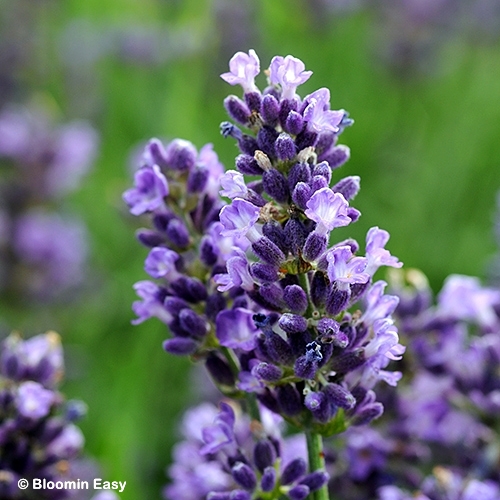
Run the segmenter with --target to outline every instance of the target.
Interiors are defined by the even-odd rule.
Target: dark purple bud
[[[171,283],[171,287],[179,297],[190,302],[195,303],[207,299],[207,291],[204,285],[198,280],[194,278],[183,276],[176,280],[175,282]]]
[[[349,343],[349,339],[345,333],[339,329],[339,324],[334,320],[330,318],[324,318],[320,319],[317,326],[318,331],[320,335],[320,339],[323,344],[331,344],[341,348],[345,348]]]
[[[154,162],[162,169],[168,168],[166,154],[165,149],[163,145],[160,140],[155,138],[150,140],[146,147]]]
[[[289,313],[283,313],[278,322],[279,326],[287,333],[299,333],[305,331],[307,328],[307,321],[304,317],[297,315]]]
[[[265,345],[269,356],[272,361],[278,364],[287,365],[291,363],[293,359],[293,353],[289,344],[278,334],[274,332],[266,333]]]
[[[308,306],[308,298],[306,292],[298,285],[289,285],[284,288],[283,298],[286,304],[290,310],[294,313],[301,314],[305,312]]]
[[[289,161],[295,158],[296,154],[296,149],[295,144],[293,140],[287,133],[283,132],[277,138],[274,145],[275,152],[278,159],[284,161]]]
[[[198,346],[197,342],[193,339],[180,337],[176,337],[171,339],[164,341],[163,346],[164,350],[171,354],[178,355],[188,355],[193,354],[196,350]]]
[[[321,351],[321,346],[316,342],[314,341],[306,345],[306,354],[302,356],[297,359],[294,367],[294,371],[297,376],[304,379],[314,379],[318,368],[318,364],[323,358]]]
[[[252,245],[252,249],[255,254],[261,259],[265,262],[274,266],[278,267],[286,258],[285,256],[278,246],[273,243],[270,239],[264,236],[255,241]]]
[[[295,111],[291,111],[288,115],[284,128],[289,134],[297,136],[302,131],[304,127],[304,123],[302,115]]]
[[[263,472],[260,485],[263,492],[269,492],[273,490],[275,486],[276,482],[276,470],[272,467],[267,467]]]
[[[355,399],[351,392],[346,389],[340,385],[335,383],[331,383],[324,386],[323,391],[326,396],[332,405],[346,409],[350,409],[354,407],[356,403]]]
[[[303,500],[307,498],[309,496],[310,490],[306,485],[299,484],[290,489],[288,493],[290,500]]]
[[[265,223],[262,228],[263,235],[267,237],[282,250],[285,255],[288,250],[287,244],[284,231],[282,227],[278,222],[274,221],[270,221]]]
[[[265,439],[260,441],[255,445],[253,455],[254,463],[257,468],[262,473],[267,467],[271,467],[274,463],[276,459],[276,454],[275,449],[273,445],[269,440]]]
[[[356,196],[360,189],[360,176],[349,176],[342,179],[332,187],[332,191],[342,194],[347,201],[351,200]]]
[[[282,288],[274,284],[270,284],[268,285],[262,285],[259,289],[255,291],[251,291],[247,292],[249,297],[255,302],[262,307],[266,309],[274,311],[275,310],[280,311],[284,304],[282,300]]]
[[[192,169],[196,163],[197,151],[193,144],[188,141],[180,139],[176,139],[167,145],[165,152],[165,156],[168,166],[175,170],[184,171]]]
[[[325,304],[329,289],[329,285],[326,277],[324,273],[318,270],[313,276],[311,283],[311,289],[310,293],[312,302],[317,308],[321,308]]]
[[[276,396],[281,410],[285,415],[289,416],[293,416],[299,414],[302,410],[302,404],[300,395],[298,391],[294,385],[290,384],[286,384],[284,385],[280,385],[276,390]]]
[[[326,152],[332,147],[334,146],[337,140],[337,135],[332,132],[324,132],[319,135],[317,142],[315,146],[315,150],[319,161],[321,161],[324,159],[320,156]]]
[[[363,365],[366,362],[363,349],[355,349],[355,350],[342,354],[331,359],[331,365],[333,370],[340,373],[347,373]]]
[[[208,330],[208,326],[206,320],[202,317],[189,308],[184,308],[179,314],[179,319],[181,327],[193,337],[196,338],[201,338],[205,336]]]
[[[229,500],[251,500],[251,495],[249,492],[242,490],[234,490],[230,492]]]
[[[279,103],[277,99],[272,95],[268,94],[263,97],[261,105],[261,114],[262,118],[267,125],[274,127],[277,125],[279,116]]]
[[[257,132],[257,141],[259,149],[265,153],[270,159],[276,157],[275,144],[279,134],[274,128],[268,126],[264,126]]]
[[[328,183],[325,177],[321,175],[317,175],[313,176],[310,184],[312,191],[315,192],[323,188],[328,187]]]
[[[290,484],[296,481],[302,477],[306,473],[307,469],[307,465],[304,459],[300,458],[296,458],[290,462],[286,465],[281,476],[281,484],[286,485]]]
[[[271,382],[275,382],[281,379],[283,372],[278,366],[266,362],[262,362],[252,368],[252,374],[258,378],[262,380]]]
[[[299,182],[309,183],[311,179],[311,170],[309,164],[300,162],[293,165],[289,172],[288,177],[288,184],[291,192]]]
[[[232,123],[227,121],[225,121],[220,123],[220,131],[221,135],[225,138],[232,137],[237,140],[241,139],[242,135],[242,133],[240,129]]]
[[[139,242],[147,247],[153,248],[161,245],[165,243],[165,238],[158,232],[154,230],[144,229],[140,229],[136,232],[136,236]]]
[[[328,295],[325,305],[325,309],[327,313],[333,316],[337,315],[347,307],[349,301],[350,295],[350,289],[345,289],[347,290],[340,289],[334,284],[331,289]]]
[[[201,239],[200,248],[200,258],[201,262],[207,266],[211,267],[217,262],[218,258],[218,250],[209,237],[205,237]]]
[[[254,137],[244,134],[243,134],[241,138],[237,141],[240,149],[242,153],[253,157],[255,153],[259,148],[257,141]]]
[[[280,106],[279,117],[280,123],[285,130],[287,119],[291,111],[296,111],[297,107],[297,103],[295,100],[291,100],[285,99],[280,102]]]
[[[356,209],[352,207],[348,207],[347,210],[347,215],[351,220],[352,222],[356,222],[359,218],[361,216],[361,212]]]
[[[350,150],[347,146],[343,145],[338,145],[333,148],[322,156],[322,160],[327,161],[330,166],[332,170],[338,168],[348,161],[350,156]]]
[[[164,300],[164,306],[167,311],[173,315],[178,315],[184,308],[188,307],[188,303],[184,300],[178,297],[174,296],[167,296]]]
[[[187,228],[183,222],[178,219],[171,219],[168,224],[166,230],[166,234],[170,241],[177,247],[184,248],[188,246],[190,242],[189,232]]]
[[[332,175],[332,171],[328,163],[323,161],[314,166],[312,173],[313,176],[321,176],[325,178],[327,182],[327,186],[330,183]]]
[[[259,402],[271,411],[279,415],[280,409],[277,400],[273,393],[266,387],[265,390],[261,392],[257,393],[257,398]]]
[[[354,283],[350,285],[350,289],[351,291],[350,296],[350,300],[353,304],[355,302],[362,297],[371,284],[370,280],[365,283]]]
[[[305,406],[312,414],[315,419],[320,422],[324,423],[328,422],[331,418],[332,414],[332,408],[324,394],[321,392],[309,392],[306,396],[304,402]]]
[[[235,481],[246,490],[251,491],[256,487],[257,483],[256,475],[250,466],[242,462],[238,462],[231,468],[231,473]]]
[[[251,203],[257,206],[262,207],[267,203],[265,199],[262,196],[251,189],[248,189],[246,196],[246,199]]]
[[[262,99],[262,95],[258,92],[249,92],[244,94],[245,101],[250,110],[254,111],[258,113],[260,112],[261,108]]]
[[[292,199],[295,204],[300,208],[304,210],[307,208],[307,203],[311,197],[313,193],[312,188],[307,183],[299,182],[295,187],[292,192]]]
[[[216,291],[215,293],[207,297],[205,308],[205,314],[209,319],[214,320],[219,312],[226,308],[227,304],[226,300],[223,294]]]
[[[216,381],[219,385],[223,385],[232,387],[235,383],[235,378],[233,373],[227,362],[214,352],[210,352],[206,358],[205,364],[207,369],[214,381]]]
[[[152,221],[154,226],[157,230],[161,232],[165,232],[166,228],[167,227],[170,220],[175,217],[172,213],[159,213],[154,215]]]
[[[278,281],[278,268],[272,265],[255,262],[250,265],[250,273],[253,278],[258,282],[262,284],[269,284]]]
[[[253,155],[241,154],[236,157],[235,163],[236,169],[240,172],[245,175],[260,175],[264,172],[253,157]]]
[[[204,190],[208,180],[209,176],[209,172],[208,168],[204,167],[195,167],[190,173],[188,177],[186,186],[189,193],[200,193]]]
[[[304,245],[303,252],[303,258],[307,261],[312,262],[316,260],[326,251],[327,245],[327,236],[313,231],[308,235]]]
[[[379,402],[375,402],[362,408],[360,411],[356,411],[355,415],[351,420],[351,425],[358,426],[365,425],[378,418],[383,414],[384,409],[383,405]]]
[[[224,99],[224,106],[229,116],[235,121],[243,125],[247,125],[251,114],[250,110],[245,102],[232,94]]]
[[[290,218],[286,223],[284,229],[285,240],[288,248],[293,255],[299,255],[299,252],[302,252],[303,247],[306,240],[307,233],[306,229],[301,221],[295,218]]]
[[[296,140],[296,144],[299,151],[300,151],[308,147],[313,147],[315,144],[318,136],[317,132],[309,131],[305,128],[301,133],[297,135]]]
[[[280,203],[287,203],[290,195],[288,188],[286,179],[284,175],[276,169],[273,168],[268,170],[263,173],[263,186],[266,193]]]
[[[321,488],[328,482],[329,476],[325,471],[315,471],[306,475],[300,482],[301,485],[306,485],[311,491],[315,491]]]

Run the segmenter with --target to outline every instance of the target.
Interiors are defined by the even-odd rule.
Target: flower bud
[[[251,113],[246,103],[234,95],[230,95],[224,99],[224,106],[229,116],[235,121],[243,125],[247,125],[250,117]]]
[[[198,346],[197,342],[193,339],[180,337],[176,337],[164,341],[163,345],[163,349],[171,354],[178,355],[186,355],[193,354],[196,350]]]
[[[274,127],[277,125],[279,116],[279,103],[277,99],[272,95],[268,94],[263,97],[261,105],[261,114],[264,121],[268,126]]]
[[[233,478],[237,483],[248,491],[252,491],[256,487],[257,481],[254,471],[246,464],[242,462],[238,462],[232,467],[231,472]]]
[[[276,169],[272,168],[263,173],[263,186],[266,193],[273,198],[279,203],[286,203],[289,198],[289,192],[286,179],[283,174]]]
[[[307,469],[307,465],[303,458],[296,458],[287,464],[284,469],[281,476],[281,484],[286,485],[290,484],[296,481],[306,473]]]
[[[301,314],[305,312],[308,306],[308,298],[306,292],[298,285],[289,285],[285,287],[283,294],[283,298],[287,306],[292,312],[297,314]]]
[[[294,385],[290,384],[284,384],[286,385],[281,385],[277,388],[276,393],[277,399],[282,412],[288,416],[292,416],[296,415],[301,412],[302,408],[302,404],[300,395]]]
[[[295,144],[292,138],[288,134],[283,132],[277,137],[275,142],[274,147],[275,152],[278,159],[284,161],[289,161],[295,158],[296,154],[296,149]]]

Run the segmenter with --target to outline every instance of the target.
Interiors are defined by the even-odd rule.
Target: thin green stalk
[[[325,462],[324,457],[322,435],[310,431],[306,431],[306,436],[310,473],[319,470],[325,470]],[[321,489],[314,492],[310,495],[311,500],[329,500],[328,487],[326,483]]]

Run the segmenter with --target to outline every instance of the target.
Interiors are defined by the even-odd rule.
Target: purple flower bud
[[[305,312],[308,306],[308,298],[306,292],[298,285],[289,285],[284,288],[283,298],[286,304],[290,310],[294,313],[301,314]]]
[[[250,265],[250,273],[252,277],[259,283],[264,284],[269,284],[278,281],[278,268],[273,265],[255,262]]]
[[[236,157],[235,163],[236,169],[240,172],[245,175],[261,175],[263,172],[262,168],[258,165],[257,161],[254,159],[253,155],[241,154]]]
[[[295,144],[293,140],[287,133],[283,132],[277,138],[274,144],[274,148],[276,155],[279,160],[285,161],[289,161],[295,158],[296,154],[296,149]]]
[[[230,500],[230,493],[228,492],[211,492],[207,494],[206,500]]]
[[[169,239],[174,245],[178,247],[183,248],[187,247],[190,243],[189,232],[187,228],[183,222],[178,219],[174,218],[169,221],[166,230],[166,234]]]
[[[233,387],[235,383],[235,377],[228,364],[225,360],[221,358],[218,354],[214,352],[210,352],[206,358],[205,365],[208,371],[212,377],[218,384]]]
[[[292,192],[292,199],[295,204],[300,208],[304,210],[307,208],[307,204],[311,197],[313,193],[312,188],[307,184],[299,181],[295,187]]]
[[[330,131],[324,131],[319,135],[318,140],[315,146],[315,151],[318,156],[318,161],[322,162],[323,160],[322,155],[335,145],[337,141],[337,133]]]
[[[293,133],[285,128],[289,114],[293,111],[296,111],[297,107],[297,102],[294,100],[286,99],[282,99],[280,103],[279,120],[282,127],[284,129],[288,132]]]
[[[198,346],[197,342],[193,339],[180,337],[176,337],[171,339],[164,341],[163,345],[163,349],[171,354],[178,355],[188,355],[193,354],[196,350]]]
[[[339,356],[332,358],[331,363],[332,369],[337,372],[342,373],[347,373],[363,365],[366,361],[363,349],[356,349],[346,353],[344,353]]]
[[[301,133],[304,127],[304,122],[303,118],[301,114],[293,110],[289,112],[285,122],[284,129],[290,134],[296,136]]]
[[[54,460],[59,459],[69,459],[75,457],[80,450],[82,449],[84,441],[83,435],[79,428],[72,424],[70,424],[65,426],[60,434],[47,445],[46,450],[46,454]]]
[[[268,126],[264,126],[257,132],[257,141],[259,149],[263,152],[270,158],[276,157],[275,144],[279,134],[275,129]]]
[[[304,379],[314,379],[318,368],[318,364],[323,358],[320,345],[314,341],[306,345],[306,354],[302,356],[297,359],[294,367],[294,371],[297,376]]]
[[[211,238],[207,236],[202,238],[200,245],[200,258],[201,262],[207,266],[211,266],[215,265],[218,259],[218,249]]]
[[[205,300],[207,297],[207,291],[205,285],[198,280],[198,279],[185,276],[182,276],[170,285],[177,295],[185,300],[192,303],[196,303]]]
[[[275,486],[276,482],[276,470],[272,467],[267,467],[263,472],[260,485],[263,492],[269,492],[273,490]]]
[[[326,162],[324,161],[315,165],[313,170],[312,173],[313,176],[320,176],[324,177],[327,183],[328,186],[330,182],[332,175],[332,171],[330,165]],[[332,188],[333,192],[334,191],[336,190]]]
[[[348,304],[350,296],[350,289],[340,289],[335,285],[331,287],[331,289],[326,299],[325,308],[326,312],[331,315],[334,316],[338,314],[346,308]]]
[[[311,283],[311,289],[310,293],[313,304],[318,308],[324,307],[329,290],[329,284],[326,277],[324,273],[320,271],[316,271],[313,276]]]
[[[249,492],[242,490],[234,490],[230,492],[229,500],[251,500],[251,495]]]
[[[266,333],[265,344],[265,348],[269,356],[272,361],[278,364],[286,365],[290,364],[293,358],[293,353],[289,344],[281,336],[274,332]]]
[[[328,482],[329,476],[325,471],[315,471],[306,475],[300,482],[301,485],[306,485],[311,491],[315,491],[321,488]]]
[[[180,139],[176,139],[168,144],[165,150],[165,156],[167,165],[172,169],[182,171],[190,170],[195,166],[197,155],[197,150],[191,142]]]
[[[277,99],[272,95],[268,94],[263,97],[261,107],[261,114],[264,121],[268,126],[274,127],[277,125],[279,116],[279,103]]]
[[[257,141],[254,137],[244,134],[238,141],[238,145],[242,153],[249,156],[253,157],[255,153],[259,148]],[[241,172],[244,173],[246,172]]]
[[[151,167],[147,166],[143,167],[136,172],[134,178],[134,187],[124,192],[123,199],[130,208],[132,214],[137,216],[147,212],[152,212],[164,206],[164,197],[168,196],[169,190],[167,180],[156,164]]]
[[[230,95],[224,99],[224,106],[229,116],[235,121],[243,125],[247,125],[248,124],[251,113],[246,103],[234,95]]]
[[[384,409],[383,405],[379,402],[375,402],[362,408],[360,411],[356,411],[355,415],[351,420],[351,425],[358,426],[365,425],[378,418],[383,414]]]
[[[349,344],[349,340],[346,334],[339,330],[339,324],[334,320],[330,318],[322,318],[318,323],[317,328],[320,335],[320,339],[323,344],[332,344],[336,346],[341,348],[345,348]]]
[[[210,174],[209,169],[204,166],[199,166],[192,169],[190,173],[187,180],[186,188],[189,193],[201,193],[205,188],[207,184]]]
[[[343,145],[338,145],[333,148],[322,156],[322,160],[327,162],[332,170],[338,168],[348,161],[350,157],[350,150],[347,146]]]
[[[152,248],[159,246],[165,243],[165,238],[158,232],[154,230],[144,229],[140,229],[136,232],[136,236],[139,242],[147,247]]]
[[[153,163],[157,165],[162,169],[168,168],[167,159],[165,149],[162,143],[159,139],[153,138],[148,143],[145,148],[146,155],[149,154]]]
[[[223,294],[216,292],[207,297],[205,308],[205,314],[209,319],[214,320],[219,312],[226,308],[227,304],[226,299]]]
[[[331,419],[332,415],[332,408],[324,394],[321,392],[309,392],[306,396],[304,402],[305,406],[312,414],[315,419],[320,422],[325,423]]]
[[[262,96],[260,92],[258,91],[254,91],[250,92],[246,92],[244,95],[245,101],[250,110],[254,111],[258,113],[261,111],[262,100]]]
[[[307,498],[309,496],[310,490],[306,485],[303,485],[299,484],[290,489],[288,493],[290,500],[303,500]]]
[[[281,484],[288,485],[296,481],[300,478],[306,473],[307,469],[307,465],[303,457],[294,459],[286,465],[281,475]]]
[[[275,382],[281,379],[283,372],[278,366],[264,362],[261,362],[253,367],[251,373],[258,378],[262,380],[271,382]]]
[[[253,457],[254,463],[258,470],[262,472],[267,468],[272,466],[276,459],[276,454],[274,446],[269,440],[265,439],[257,442],[254,448]]]
[[[284,229],[284,233],[286,244],[288,248],[293,255],[298,255],[302,252],[305,241],[306,241],[307,231],[303,223],[299,219],[295,218],[290,218],[286,223]]]
[[[273,243],[269,238],[263,236],[253,243],[252,244],[252,248],[253,252],[265,262],[269,264],[277,267],[285,260],[285,256],[278,246]]]
[[[304,317],[297,315],[289,313],[283,313],[278,322],[279,326],[287,333],[299,333],[305,331],[307,328],[307,321]]]
[[[359,191],[360,187],[360,176],[348,176],[341,180],[332,187],[332,191],[337,192],[342,194],[346,200],[351,200],[356,196]]]
[[[234,479],[237,483],[248,491],[252,491],[256,487],[257,483],[256,475],[252,469],[246,464],[242,462],[238,462],[231,468],[231,473]]]
[[[290,170],[288,176],[288,184],[291,192],[299,182],[309,183],[311,179],[311,171],[310,167],[307,163],[299,162],[294,165]]]
[[[327,245],[327,236],[313,231],[308,236],[305,242],[303,250],[303,256],[305,260],[311,262],[315,261],[326,251]]]
[[[354,396],[345,388],[338,384],[331,383],[324,386],[323,391],[326,396],[331,403],[335,406],[340,407],[344,409],[350,409],[354,407],[356,403]]]
[[[280,203],[287,203],[290,195],[286,179],[284,175],[276,169],[274,168],[268,170],[263,173],[263,186],[266,193]]]
[[[357,221],[361,215],[361,212],[356,209],[352,207],[348,207],[347,210],[347,216],[351,221],[353,223]]]
[[[282,250],[285,255],[288,252],[287,243],[285,236],[285,233],[282,227],[278,222],[274,221],[270,221],[265,223],[262,228],[263,235],[267,237]]]
[[[297,135],[296,140],[296,145],[298,150],[300,151],[308,147],[314,147],[316,143],[318,135],[317,132],[305,129]]]
[[[205,336],[208,330],[208,326],[206,320],[202,317],[189,308],[185,308],[179,312],[179,319],[181,327],[193,337],[196,338],[201,338]]]
[[[298,391],[294,385],[290,384],[286,384],[284,385],[280,385],[276,390],[276,396],[281,410],[285,415],[289,416],[293,416],[299,414],[302,410],[302,404],[300,395]]]
[[[47,416],[53,403],[56,401],[56,393],[50,390],[46,389],[39,383],[32,381],[28,381],[21,383],[18,389],[16,399],[16,406],[20,414],[24,417],[35,420],[41,419]]]

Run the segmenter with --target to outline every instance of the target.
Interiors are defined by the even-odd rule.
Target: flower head
[[[245,93],[255,92],[258,91],[254,81],[255,77],[260,73],[260,62],[256,52],[251,48],[248,53],[238,52],[232,57],[229,63],[230,71],[222,74],[221,78],[231,85],[241,85]]]
[[[280,84],[282,91],[281,98],[292,100],[295,96],[296,88],[307,81],[312,74],[312,71],[305,71],[305,65],[301,60],[290,55],[285,56],[287,57],[276,56],[272,59],[269,71],[269,77],[271,84]]]
[[[347,214],[348,203],[345,199],[342,194],[333,192],[330,188],[324,187],[314,193],[307,203],[307,209],[304,211],[306,216],[317,223],[315,231],[321,234],[327,234],[336,227],[349,225],[351,221]]]

